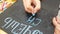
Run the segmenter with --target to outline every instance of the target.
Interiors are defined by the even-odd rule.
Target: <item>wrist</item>
[[[60,28],[57,28],[56,26],[54,34],[60,34]]]
[[[59,27],[56,27],[54,28],[60,31],[60,25]]]

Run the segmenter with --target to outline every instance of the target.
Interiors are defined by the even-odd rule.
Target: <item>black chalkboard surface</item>
[[[18,1],[6,10],[5,9],[4,13],[0,14],[0,28],[7,32],[9,34],[53,34],[54,32],[54,28],[52,24],[52,18],[56,16],[58,12],[58,8],[60,0],[42,0],[42,5],[41,3],[42,6],[40,11],[38,12],[37,12],[36,16],[32,16],[31,14],[26,13],[24,9],[22,0],[16,0]]]

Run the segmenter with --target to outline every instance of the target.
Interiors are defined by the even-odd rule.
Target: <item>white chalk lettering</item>
[[[23,34],[26,34],[27,31],[29,31],[29,34],[31,34],[31,30],[28,30],[33,26],[29,26],[24,32]]]
[[[14,20],[10,17],[7,18],[3,21],[7,24],[2,25],[4,26],[1,26],[6,29],[9,29],[10,29],[11,33],[16,34],[27,34],[25,33],[32,34],[42,34],[44,33],[39,31],[41,30],[34,30],[33,32],[29,29],[33,27],[32,26],[23,24],[24,23],[20,23]],[[33,18],[32,21],[30,20],[30,19],[27,21],[31,21],[30,23],[33,21],[36,20],[37,21],[42,21],[40,19],[36,18],[37,19]],[[37,25],[40,23],[41,22],[39,22],[36,24],[33,22],[32,25]],[[9,28],[9,27],[10,27],[11,28]],[[18,31],[19,31],[19,32],[18,33]]]
[[[42,34],[44,33],[39,31],[41,30],[33,30],[35,31],[31,34]]]
[[[7,18],[3,21],[6,23],[3,27],[2,25],[3,28],[7,26],[12,20],[12,18],[10,17]]]
[[[35,20],[39,22],[35,24],[33,21],[32,25],[36,26],[40,24],[41,23],[41,19],[36,18],[37,19]]]
[[[31,23],[35,20],[35,16],[33,19],[32,17],[34,16],[28,17],[30,18],[26,21],[29,23]]]
[[[20,25],[25,27],[21,29],[18,30],[23,30],[18,34],[22,34],[22,33],[27,27],[27,25],[23,24]]]
[[[32,24],[30,25],[36,26],[40,24],[42,20],[38,18],[36,18],[32,16],[28,18],[30,19],[27,20],[27,23]],[[36,25],[35,22],[35,21],[38,21]]]

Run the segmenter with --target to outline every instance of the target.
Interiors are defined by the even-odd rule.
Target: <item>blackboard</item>
[[[41,1],[41,5],[42,5],[41,10],[39,10],[39,12],[37,12],[37,14],[35,16],[32,17],[35,18],[35,21],[32,22],[32,23],[27,22],[32,15],[25,12],[24,7],[23,7],[23,3],[22,0],[17,0],[18,1],[6,10],[2,14],[0,14],[0,28],[7,32],[8,34],[53,34],[54,33],[54,28],[52,23],[52,18],[55,17],[57,14],[58,13],[58,6],[59,6],[59,2],[60,2],[60,0],[43,0]],[[15,22],[17,22],[17,24],[19,24],[19,26],[14,31],[12,31],[13,27],[11,26],[15,24],[10,25],[13,22],[15,23]],[[7,23],[6,22],[8,22],[9,20],[12,19],[12,21],[8,25],[6,25]],[[32,23],[38,24],[37,23],[40,23],[38,25],[34,25]],[[25,27],[26,26],[26,28],[23,30],[23,27],[22,26],[24,26]],[[21,31],[18,29],[21,28]],[[38,20],[41,20],[40,22]],[[4,27],[5,24],[6,26]],[[6,20],[7,18],[8,20]],[[15,22],[14,21],[15,21]],[[10,26],[9,25],[10,25]],[[15,25],[16,26],[16,25]],[[30,28],[29,27],[30,27]],[[28,28],[29,28],[29,29]],[[23,31],[22,30],[23,30]],[[21,31],[22,31],[22,32]]]

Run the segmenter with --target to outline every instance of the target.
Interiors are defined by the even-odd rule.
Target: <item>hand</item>
[[[60,18],[56,17],[53,18],[53,23],[56,29],[57,28],[59,31],[60,29]]]
[[[1,0],[0,7],[0,15],[3,11],[3,3],[6,1],[2,0]]]
[[[41,8],[41,2],[38,0],[23,0],[24,7],[27,12],[30,13],[34,14],[35,13]],[[34,5],[31,5],[32,4]]]

